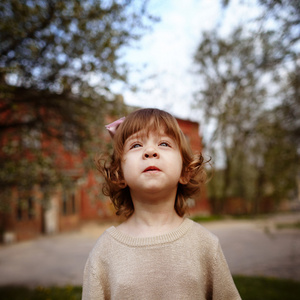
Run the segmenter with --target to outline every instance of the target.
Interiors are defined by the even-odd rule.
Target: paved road
[[[220,238],[221,244],[231,270],[233,274],[257,275],[296,279],[300,281],[300,229],[290,229],[277,230],[273,224],[300,221],[300,213],[273,217],[265,220],[252,222],[248,221],[226,221],[203,224]],[[83,269],[89,252],[93,246],[98,236],[108,225],[87,224],[77,233],[61,234],[49,237],[43,237],[36,240],[0,247],[0,285],[14,284],[32,286],[71,285],[81,285]]]

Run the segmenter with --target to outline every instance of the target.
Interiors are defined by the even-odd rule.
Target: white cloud
[[[232,0],[229,8],[224,12],[221,8],[221,1],[203,0],[163,0],[153,0],[149,2],[149,9],[152,14],[161,17],[161,21],[153,26],[153,31],[143,37],[138,43],[138,47],[134,49],[129,49],[124,59],[131,64],[132,73],[129,78],[131,82],[136,83],[141,90],[135,93],[127,89],[119,91],[124,95],[126,103],[137,106],[146,107],[156,107],[165,109],[178,116],[184,118],[194,118],[193,111],[190,107],[193,99],[193,93],[197,88],[195,77],[191,73],[193,66],[193,56],[200,41],[202,31],[211,29],[217,26],[221,21],[223,33],[228,33],[234,24],[237,24],[244,18],[247,11],[240,8],[239,0]],[[152,78],[146,80],[147,76]],[[250,15],[248,7],[248,15]],[[138,68],[140,72],[136,71]]]

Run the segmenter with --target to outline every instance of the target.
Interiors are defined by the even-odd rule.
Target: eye
[[[142,147],[141,143],[133,143],[130,147],[130,149],[134,149],[137,148]]]
[[[167,147],[171,147],[169,143],[164,141],[160,143],[159,146]]]

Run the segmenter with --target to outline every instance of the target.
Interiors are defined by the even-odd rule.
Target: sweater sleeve
[[[91,257],[89,257],[86,263],[84,270],[83,281],[82,296],[82,300],[98,300],[105,299],[100,277],[99,270],[95,269],[95,266],[92,264]]]
[[[219,242],[218,242],[214,260],[213,269],[213,285],[212,290],[213,292],[212,299],[217,300],[223,299],[225,300],[229,299],[234,300],[240,300],[241,298],[237,289],[234,282],[228,266],[227,262],[225,258]]]

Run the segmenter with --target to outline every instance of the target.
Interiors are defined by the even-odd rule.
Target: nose
[[[156,149],[153,147],[147,147],[145,150],[143,155],[144,159],[151,158],[157,158],[159,157],[159,153],[158,153],[157,149]]]

